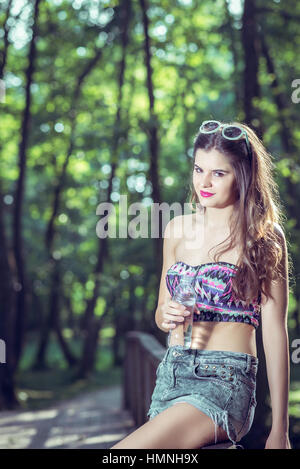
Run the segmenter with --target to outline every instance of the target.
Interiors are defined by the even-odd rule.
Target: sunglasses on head
[[[222,124],[221,122],[213,120],[208,121],[204,121],[199,128],[199,132],[206,134],[215,133],[218,129],[222,128],[222,136],[229,140],[238,140],[244,135],[250,160],[251,162],[252,157],[252,153],[249,142],[247,132],[242,128],[236,125],[226,124]]]

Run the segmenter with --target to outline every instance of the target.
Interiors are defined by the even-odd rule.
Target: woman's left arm
[[[263,344],[266,361],[267,375],[271,399],[272,415],[272,425],[270,434],[266,442],[265,449],[291,449],[288,432],[289,428],[288,403],[289,397],[290,368],[289,355],[289,344],[287,324],[288,305],[289,295],[288,270],[288,261],[286,241],[283,232],[279,226],[276,230],[280,237],[283,255],[281,262],[281,270],[283,278],[273,280],[271,290],[273,298],[269,298],[266,304],[262,306],[261,311],[262,333]]]

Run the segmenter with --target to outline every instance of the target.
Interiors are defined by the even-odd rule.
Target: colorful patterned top
[[[261,300],[261,293],[247,306],[246,302],[241,300],[234,300],[231,279],[236,273],[238,266],[227,262],[214,262],[202,264],[198,266],[191,266],[182,261],[178,261],[167,270],[166,279],[167,287],[172,297],[181,276],[186,275],[193,277],[197,275],[194,286],[195,290],[198,295],[193,316],[193,322],[202,321],[236,322],[252,324],[256,329],[259,325],[259,321],[261,308],[260,304]]]

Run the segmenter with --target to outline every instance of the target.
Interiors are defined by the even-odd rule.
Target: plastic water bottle
[[[193,277],[186,276],[182,276],[179,283],[176,287],[172,299],[178,303],[185,305],[186,310],[190,311],[189,315],[185,317],[184,321],[182,323],[176,322],[176,327],[172,330],[169,331],[168,338],[168,346],[181,345],[186,349],[189,349],[191,346],[192,338],[193,316],[194,308],[196,303],[197,295],[192,284],[193,280]]]

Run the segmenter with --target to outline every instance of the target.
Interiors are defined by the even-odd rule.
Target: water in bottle
[[[192,336],[193,318],[193,314],[196,301],[197,295],[194,289],[193,282],[193,277],[186,276],[182,276],[179,283],[176,287],[172,299],[178,303],[185,305],[186,310],[190,311],[189,315],[185,317],[183,323],[176,322],[176,327],[172,330],[169,331],[168,338],[168,346],[180,345],[187,349],[191,347]]]

